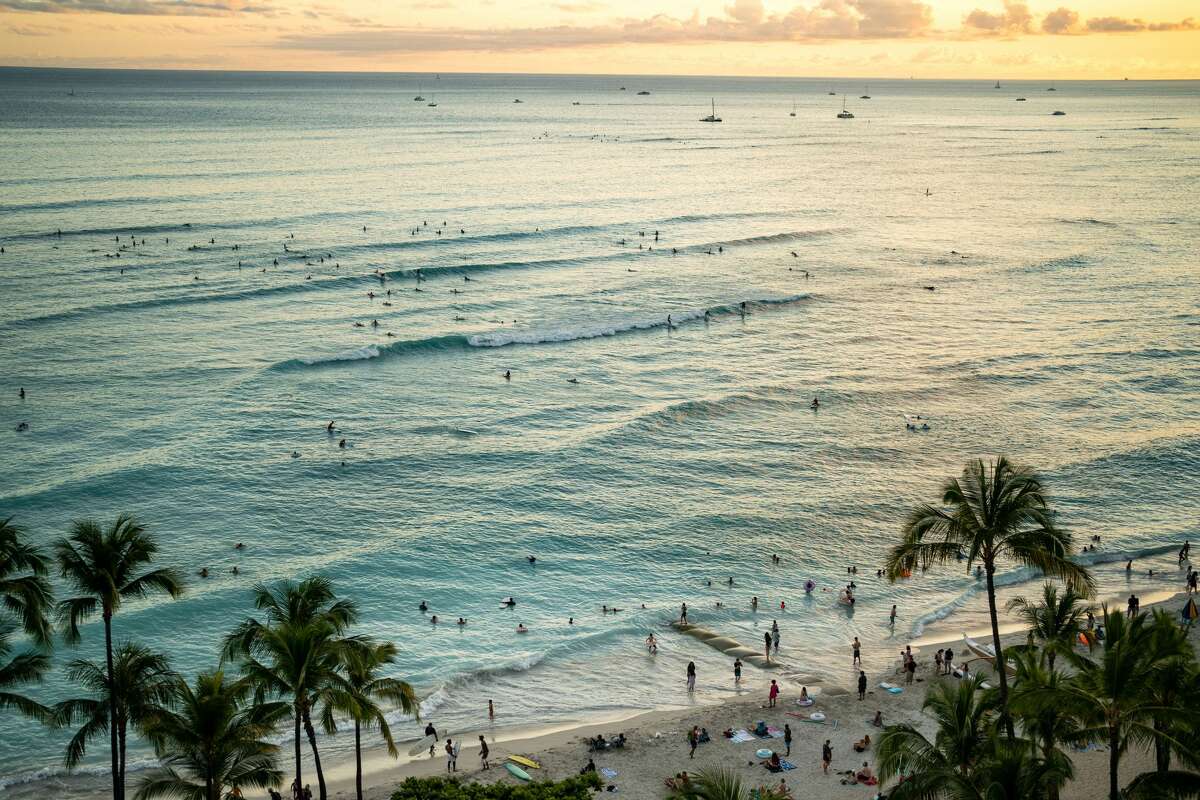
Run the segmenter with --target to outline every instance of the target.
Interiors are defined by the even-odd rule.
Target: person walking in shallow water
[[[686,602],[681,604],[681,611],[679,620],[681,624],[688,624],[687,610],[688,611]]]
[[[696,677],[696,667],[693,661],[689,661],[686,672],[687,680],[687,691],[692,694],[695,691]]]

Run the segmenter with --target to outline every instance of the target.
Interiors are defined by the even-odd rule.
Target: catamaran
[[[715,114],[715,97],[712,101],[712,111],[710,115],[700,119],[701,122],[717,123],[722,122],[722,119]]]
[[[846,100],[844,95],[843,98],[843,107],[842,111],[837,114],[837,118],[842,119],[854,119],[854,114],[850,112],[846,109]]]

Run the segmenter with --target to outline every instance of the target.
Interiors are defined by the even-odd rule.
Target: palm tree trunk
[[[295,771],[295,790],[303,790],[301,759],[301,713],[299,701],[294,706],[294,749]],[[293,800],[295,800],[295,792],[293,792]]]
[[[1001,715],[1007,736],[1010,740],[1015,738],[1014,726],[1008,707],[1008,684],[1002,647],[999,633],[994,581],[994,564],[989,561],[985,564],[986,582],[990,619],[995,657],[995,666],[998,678]]]
[[[355,734],[356,783],[356,794],[357,800],[363,800],[362,779],[361,745],[360,738],[360,724],[356,719],[354,728]]]
[[[118,746],[116,697],[113,690],[114,672],[111,621],[112,615],[110,611],[104,610],[103,617],[105,632],[106,659],[109,702],[110,740],[111,764],[114,800],[123,800],[123,777],[119,767]]]
[[[126,784],[126,745],[127,723],[123,718],[118,725],[118,738],[120,781],[123,794]]]
[[[1110,785],[1109,794],[1109,800],[1121,800],[1120,796],[1119,781],[1119,764],[1120,756],[1119,747],[1120,743],[1119,734],[1119,729],[1114,725],[1110,727],[1109,758],[1109,781]]]
[[[319,754],[315,732],[309,715],[306,710],[303,716],[303,720],[304,726],[314,758],[314,769],[317,775],[319,787],[319,796],[320,800],[327,800],[327,791]]]

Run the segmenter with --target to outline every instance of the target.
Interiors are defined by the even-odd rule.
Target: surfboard
[[[531,759],[516,755],[509,755],[507,758],[508,761],[527,767],[534,769],[540,769],[541,765],[537,762]]]
[[[435,739],[432,735],[428,735],[417,741],[409,750],[408,753],[411,757],[427,751],[431,744],[435,743]]]
[[[505,769],[516,778],[522,781],[530,781],[531,779],[529,774],[519,767],[512,763],[505,763]]]

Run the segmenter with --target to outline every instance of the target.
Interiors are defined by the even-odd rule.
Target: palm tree
[[[297,785],[302,785],[300,731],[302,726],[313,754],[321,800],[326,800],[327,792],[311,712],[324,691],[349,689],[341,675],[346,653],[356,640],[343,638],[342,634],[357,618],[356,607],[349,601],[336,599],[329,580],[313,576],[297,584],[287,580],[274,588],[259,584],[255,588],[255,607],[265,611],[266,622],[248,618],[227,637],[224,647],[224,658],[240,661],[244,675],[254,683],[257,701],[269,695],[289,698],[293,714],[295,777]]]
[[[167,658],[140,645],[125,643],[114,652],[111,682],[106,667],[89,660],[74,660],[66,667],[66,678],[90,691],[94,696],[63,701],[55,705],[51,719],[53,725],[60,727],[82,723],[68,744],[64,760],[65,768],[73,770],[82,759],[91,740],[115,728],[118,747],[118,780],[124,787],[126,771],[126,745],[128,729],[143,730],[147,721],[161,710],[161,705],[169,699],[176,677],[170,669]]]
[[[1200,708],[1200,673],[1195,652],[1188,641],[1186,632],[1179,628],[1165,612],[1156,609],[1150,622],[1153,639],[1151,646],[1153,652],[1164,655],[1160,668],[1155,671],[1147,688],[1150,702],[1157,706],[1168,708],[1180,707],[1194,709]],[[1154,740],[1157,773],[1169,772],[1172,753],[1172,739],[1190,739],[1200,741],[1196,729],[1200,719],[1183,720],[1157,715],[1153,719],[1154,730],[1160,734]],[[1187,758],[1189,748],[1181,748],[1181,755]],[[1192,752],[1194,762],[1200,755]]]
[[[141,569],[150,564],[157,552],[157,543],[132,516],[122,514],[105,530],[95,521],[79,521],[73,524],[69,536],[54,545],[61,575],[73,585],[80,595],[58,603],[58,615],[68,624],[64,634],[69,643],[80,641],[79,625],[100,610],[104,624],[107,680],[111,686],[113,679],[112,618],[125,599],[144,597],[159,591],[175,598],[182,593],[182,579],[172,568],[161,568],[138,574]],[[118,734],[117,727],[109,725],[114,800],[124,800],[124,787],[120,779]],[[115,693],[109,693],[110,719],[118,718]]]
[[[248,703],[253,689],[248,680],[227,681],[223,672],[219,670],[198,674],[193,687],[180,677],[173,682],[170,707],[159,711],[146,725],[146,734],[163,766],[140,781],[134,800],[168,797],[184,800],[223,800],[227,790],[242,786],[260,788],[278,784],[283,774],[276,767],[277,746],[266,739],[290,710],[285,703]]]
[[[1037,640],[1044,643],[1044,651],[1052,670],[1058,651],[1071,649],[1084,626],[1084,619],[1088,609],[1083,605],[1081,596],[1068,584],[1060,598],[1056,584],[1048,582],[1043,585],[1043,597],[1041,603],[1032,603],[1024,597],[1016,597],[1007,604],[1007,610],[1015,613]]]
[[[1073,718],[1056,704],[1039,702],[1038,697],[1048,691],[1052,692],[1062,687],[1069,677],[1048,665],[1039,653],[1031,651],[1016,651],[1012,660],[1016,667],[1013,690],[1010,700],[1012,711],[1021,724],[1024,735],[1029,738],[1032,747],[1044,766],[1057,770],[1067,780],[1073,778],[1073,765],[1069,757],[1059,748],[1059,744],[1077,741],[1078,729]],[[1058,798],[1058,785],[1050,785],[1045,789],[1049,800]]]
[[[47,710],[35,701],[8,690],[22,685],[39,682],[50,667],[50,659],[46,653],[51,641],[51,628],[46,614],[52,603],[52,592],[47,577],[47,562],[41,552],[23,540],[23,531],[8,518],[0,522],[0,605],[7,613],[0,615],[0,709],[12,708],[28,716],[40,719]],[[31,639],[36,648],[13,654],[14,649],[9,640],[19,630]]]
[[[891,794],[897,798],[910,797],[914,798],[935,797],[944,792],[946,797],[969,797],[974,785],[973,776],[976,767],[989,751],[990,703],[979,691],[983,678],[978,675],[957,683],[941,682],[931,687],[923,704],[923,710],[937,722],[935,741],[931,742],[913,726],[903,724],[886,727],[876,750],[880,782],[902,775],[906,778]]]
[[[669,796],[683,800],[743,800],[749,793],[741,778],[731,770],[723,768],[701,770],[693,775],[689,775],[686,782],[676,782],[669,792]]]
[[[903,528],[903,540],[889,552],[885,568],[890,581],[916,570],[958,559],[965,551],[968,571],[976,561],[982,565],[985,575],[998,685],[1001,718],[1009,738],[1015,737],[1012,721],[1007,709],[1008,687],[997,613],[994,578],[998,563],[1007,562],[1037,568],[1047,575],[1061,579],[1081,593],[1091,595],[1094,582],[1087,570],[1069,559],[1072,549],[1071,535],[1055,526],[1041,480],[1029,469],[1013,465],[1003,455],[987,465],[981,459],[967,464],[959,478],[950,478],[943,486],[942,507],[924,504],[912,511]]]
[[[1161,706],[1153,691],[1158,675],[1174,660],[1182,655],[1177,642],[1167,648],[1144,614],[1129,619],[1121,611],[1109,612],[1105,609],[1105,645],[1098,659],[1071,651],[1065,654],[1076,671],[1071,680],[1058,687],[1030,691],[1026,697],[1029,702],[1057,705],[1077,720],[1080,726],[1078,737],[1082,741],[1103,740],[1109,748],[1109,800],[1120,800],[1119,775],[1120,760],[1131,744],[1144,745],[1170,734],[1156,728],[1155,723],[1195,725],[1197,717],[1195,708]]]
[[[358,800],[362,800],[361,727],[378,726],[391,757],[396,758],[399,754],[385,717],[385,710],[381,702],[400,709],[419,718],[419,707],[414,690],[408,683],[397,679],[378,676],[378,669],[395,662],[397,647],[391,642],[360,641],[357,646],[349,648],[345,654],[345,690],[337,689],[325,694],[322,721],[324,730],[331,734],[336,732],[336,712],[347,713],[354,722],[356,779],[356,793]]]

